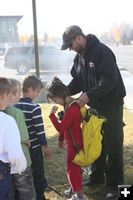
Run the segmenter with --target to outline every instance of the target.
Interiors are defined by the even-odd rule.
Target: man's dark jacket
[[[125,89],[122,78],[117,65],[115,56],[111,50],[105,45],[98,40],[95,36],[91,34],[87,36],[87,42],[85,50],[80,54],[82,55],[77,54],[74,60],[74,64],[71,71],[71,74],[73,78],[71,82],[70,82],[68,86],[70,90],[72,95],[81,92],[86,92],[89,98],[89,105],[93,108],[97,109],[98,110],[105,109],[108,107],[113,106],[116,102],[120,100],[122,101],[124,96],[126,95]]]

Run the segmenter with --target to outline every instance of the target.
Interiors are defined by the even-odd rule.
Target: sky
[[[71,25],[76,25],[80,26],[85,34],[92,33],[98,35],[102,34],[104,32],[109,31],[110,28],[115,25],[118,25],[123,22],[129,23],[131,26],[133,23],[133,13],[132,9],[133,5],[132,0],[36,0],[37,16],[38,35],[42,35],[46,32],[53,36],[61,36],[65,29],[67,27]],[[23,15],[23,17],[18,24],[18,30],[21,35],[33,34],[32,7],[32,0],[0,0],[0,15]]]

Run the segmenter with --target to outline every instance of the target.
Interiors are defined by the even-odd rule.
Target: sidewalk
[[[132,74],[129,72],[120,68],[120,71],[126,88],[126,96],[124,100],[125,103],[125,107],[128,108],[129,111],[133,112],[133,74]]]
[[[125,106],[129,111],[133,112],[133,74],[132,74],[126,70],[122,68],[119,68],[124,82],[126,89],[126,94],[127,94],[124,100],[125,104]],[[61,73],[58,72],[53,75],[53,73],[46,74],[42,74],[41,78],[46,81],[46,82],[48,86],[51,82],[51,79],[52,81],[54,75],[58,77],[66,84],[68,84],[70,81],[72,77],[71,78],[70,72],[62,73]]]

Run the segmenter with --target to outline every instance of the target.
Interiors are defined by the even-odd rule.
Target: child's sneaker
[[[74,194],[71,189],[70,187],[69,189],[64,191],[64,193],[65,197],[69,198]]]
[[[79,198],[77,194],[76,194],[72,195],[72,197],[68,200],[88,200],[87,196],[83,195],[83,198]]]

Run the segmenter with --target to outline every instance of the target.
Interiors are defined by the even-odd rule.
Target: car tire
[[[29,68],[27,64],[25,63],[27,62],[19,62],[17,65],[17,72],[22,75],[26,74],[29,70]]]

